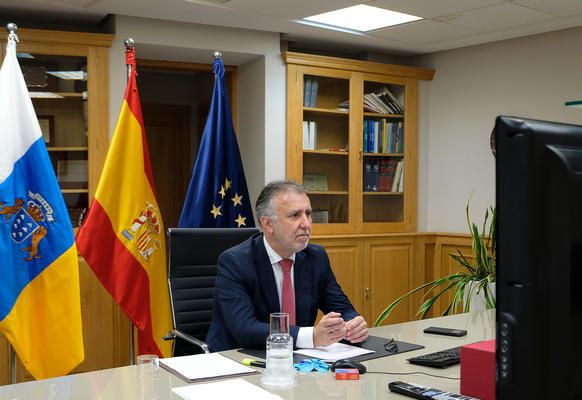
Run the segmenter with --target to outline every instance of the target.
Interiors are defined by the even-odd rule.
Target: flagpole
[[[10,345],[9,344],[10,354],[10,370],[11,380],[11,384],[16,384],[16,376],[15,357],[15,353],[14,348]]]
[[[16,384],[16,357],[15,352],[13,346],[9,343],[10,355],[10,374],[11,384]],[[15,23],[9,23],[5,26],[8,33],[8,42],[14,41],[17,42],[19,41],[16,32],[18,28]]]
[[[131,38],[129,38],[124,41],[126,57],[127,79],[126,81],[129,81],[130,75],[132,71],[132,64],[127,62],[127,54],[130,52],[134,53],[135,41]],[[129,320],[129,324],[130,328],[129,331],[129,335],[130,347],[129,345],[130,353],[129,355],[130,359],[130,365],[135,365],[134,342],[134,328],[133,324],[131,320]]]

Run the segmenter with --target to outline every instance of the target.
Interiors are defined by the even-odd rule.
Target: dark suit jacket
[[[280,312],[279,300],[272,266],[263,242],[263,234],[259,233],[240,244],[226,251],[219,257],[214,299],[213,317],[206,340],[212,352],[242,347],[264,349],[269,331],[269,314],[275,312]],[[351,320],[358,315],[337,282],[331,269],[327,254],[321,246],[309,244],[306,249],[296,254],[294,266],[294,284],[296,308],[296,325],[289,328],[296,344],[299,327],[313,326],[319,309],[325,314],[333,311],[341,313],[345,321]]]

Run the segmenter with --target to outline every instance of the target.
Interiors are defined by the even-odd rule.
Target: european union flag
[[[179,222],[179,227],[254,227],[254,221],[239,149],[232,122],[231,112],[225,87],[224,80],[225,69],[221,58],[216,58],[213,65],[215,76],[215,82],[210,109],[197,158]]]

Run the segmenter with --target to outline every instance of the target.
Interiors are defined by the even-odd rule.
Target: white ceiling
[[[582,26],[582,0],[353,0],[108,0],[0,0],[0,14],[3,19],[25,16],[38,22],[48,22],[66,24],[96,24],[109,14],[116,14],[278,32],[282,33],[283,39],[294,43],[294,47],[315,48],[348,52],[377,51],[397,55],[419,54],[461,47],[578,26]],[[297,23],[296,19],[362,3],[424,17],[424,20],[358,35],[323,29]]]

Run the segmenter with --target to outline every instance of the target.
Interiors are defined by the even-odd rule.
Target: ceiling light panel
[[[420,17],[361,4],[354,6],[304,18],[305,20],[327,25],[339,27],[365,32],[377,29],[423,19]]]
[[[460,13],[466,11],[486,7],[492,5],[499,4],[501,0],[414,0],[375,0],[371,5],[404,13],[421,16],[424,18],[434,18],[447,15]]]

